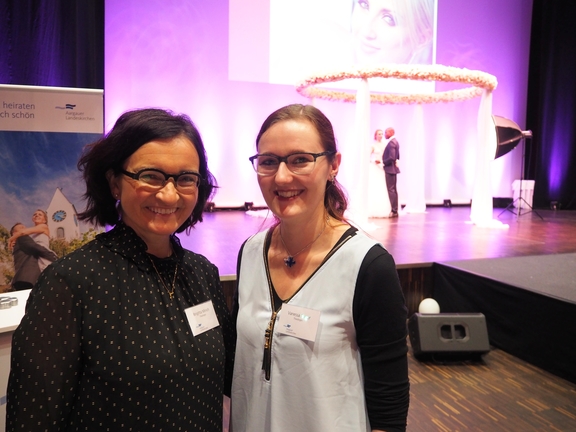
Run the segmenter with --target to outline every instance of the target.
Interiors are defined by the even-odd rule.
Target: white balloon
[[[434,299],[430,298],[425,298],[420,302],[419,307],[418,309],[419,313],[428,314],[436,314],[440,313],[440,307],[438,303]]]

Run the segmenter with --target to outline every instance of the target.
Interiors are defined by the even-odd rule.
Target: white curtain
[[[411,124],[410,145],[403,145],[400,139],[400,160],[399,164],[402,175],[409,179],[406,191],[400,191],[398,192],[406,198],[399,200],[405,202],[404,212],[411,213],[422,213],[426,211],[425,194],[425,152],[426,148],[425,141],[423,108],[421,104],[414,105]]]
[[[361,79],[359,83],[356,95],[355,130],[356,151],[354,156],[355,160],[353,164],[355,168],[354,178],[357,179],[349,190],[349,210],[347,216],[355,225],[364,229],[368,229],[368,186],[369,182],[368,177],[369,152],[370,132],[370,93],[368,79]]]
[[[497,220],[493,219],[493,204],[491,178],[491,170],[495,155],[497,145],[496,130],[492,117],[492,91],[484,90],[481,99],[478,115],[478,138],[475,179],[472,199],[470,219],[475,225],[482,226],[497,226],[508,227]]]

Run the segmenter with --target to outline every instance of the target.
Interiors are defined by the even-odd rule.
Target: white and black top
[[[232,425],[234,432],[250,432],[254,431],[281,432],[368,431],[372,428],[393,431],[405,431],[409,400],[406,330],[407,312],[393,258],[382,246],[351,227],[341,238],[323,263],[293,296],[284,303],[320,311],[320,321],[314,343],[278,332],[280,325],[273,326],[269,354],[264,355],[265,332],[274,310],[278,311],[276,322],[284,311],[269,279],[267,255],[272,233],[259,233],[245,242],[239,258],[238,297],[236,307],[238,337],[232,391]]]

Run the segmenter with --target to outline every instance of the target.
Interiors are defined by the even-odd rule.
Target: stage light
[[[447,199],[443,200],[443,207],[452,207],[452,203],[450,199]]]
[[[513,121],[497,115],[492,116],[496,128],[497,144],[495,158],[496,159],[506,154],[512,150],[525,138],[532,138],[532,130],[522,131],[520,127]],[[522,149],[522,157],[519,187],[520,195],[497,216],[499,216],[507,210],[521,217],[523,207],[525,206],[531,209],[525,213],[533,212],[543,220],[542,216],[533,209],[532,205],[525,200],[522,195],[524,184],[525,145]],[[515,206],[518,210],[516,211],[512,210]]]
[[[216,203],[208,201],[210,202],[206,202],[204,209],[205,212],[213,212],[215,208],[215,204]]]
[[[497,146],[495,156],[494,158],[496,159],[506,154],[515,148],[516,146],[523,138],[532,137],[532,131],[522,131],[520,127],[513,121],[500,116],[493,115],[492,117],[495,125],[497,137]]]
[[[244,204],[244,208],[247,212],[248,211],[252,210],[254,205],[253,206],[253,202],[245,202]]]

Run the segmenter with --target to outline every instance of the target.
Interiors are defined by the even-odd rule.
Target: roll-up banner
[[[86,191],[76,164],[84,146],[99,139],[103,133],[103,90],[48,87],[0,85],[0,292],[9,283],[13,276],[12,270],[13,250],[7,246],[11,230],[17,222],[27,227],[33,227],[39,223],[32,218],[35,212],[42,209],[47,219],[49,238],[70,242],[80,238],[90,227],[77,220],[77,212],[84,210],[82,195]]]

